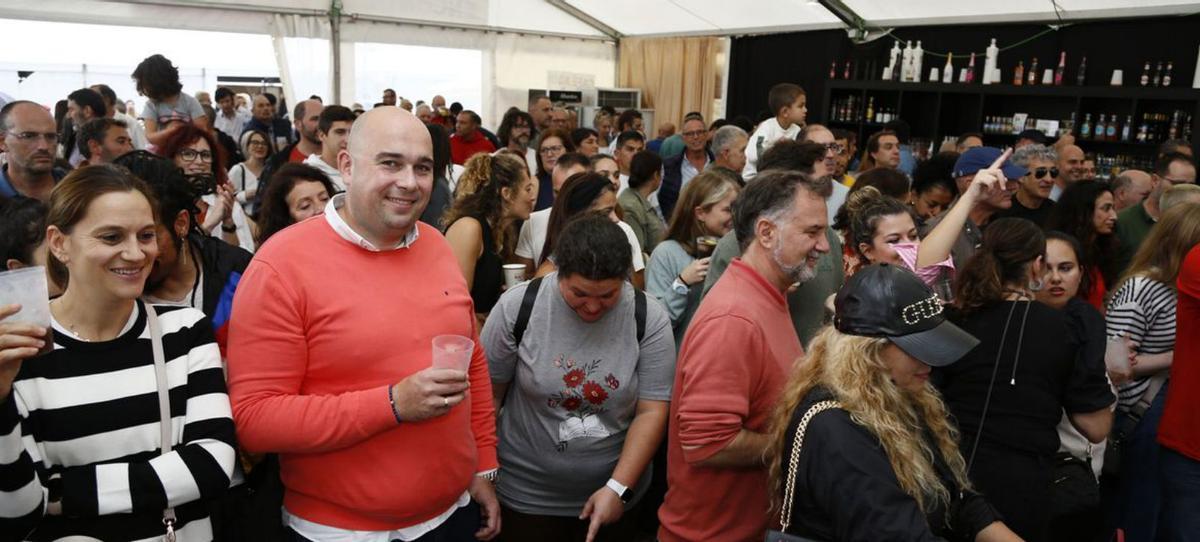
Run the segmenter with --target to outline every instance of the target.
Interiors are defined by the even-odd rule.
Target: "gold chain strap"
[[[795,432],[794,444],[789,459],[787,476],[784,491],[784,498],[780,514],[781,531],[786,533],[789,526],[795,490],[795,481],[801,449],[808,424],[815,415],[832,408],[840,408],[841,404],[837,401],[831,400],[825,400],[817,403],[810,407],[802,417]]]

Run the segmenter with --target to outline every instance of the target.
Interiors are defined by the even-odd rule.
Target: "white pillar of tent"
[[[339,73],[341,85],[340,92],[340,98],[336,96],[329,101],[330,104],[334,104],[343,105],[349,107],[354,101],[356,94],[355,76],[356,72],[355,55],[355,42],[349,41],[342,41],[340,45],[340,60]]]
[[[294,104],[293,88],[291,75],[289,65],[287,59],[286,49],[282,33],[278,32],[278,29],[273,23],[272,28],[272,42],[285,100],[289,104]]]
[[[493,90],[496,86],[495,68],[496,64],[496,54],[494,45],[482,50],[481,67],[481,103],[480,112],[484,118],[482,119],[487,126],[498,126],[503,112],[498,110],[495,94]]]

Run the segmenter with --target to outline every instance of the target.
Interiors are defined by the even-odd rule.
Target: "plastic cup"
[[[433,338],[432,343],[432,368],[444,368],[467,372],[474,349],[474,343],[472,339],[456,335],[440,335]]]
[[[511,288],[525,280],[525,266],[522,264],[503,264],[504,282],[506,288]]]
[[[0,273],[0,305],[18,304],[22,307],[19,312],[4,319],[6,321],[34,324],[46,328],[45,344],[38,354],[46,353],[53,349],[53,338],[51,328],[51,315],[49,305],[48,287],[45,267],[35,266]]]
[[[1108,370],[1115,373],[1126,373],[1130,370],[1129,355],[1129,350],[1124,336],[1114,336],[1109,338],[1106,346],[1105,357],[1105,363]]]

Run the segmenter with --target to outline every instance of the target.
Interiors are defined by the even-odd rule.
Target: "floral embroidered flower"
[[[605,381],[610,389],[615,390],[619,388],[620,384],[619,380],[611,373],[606,376]]]
[[[568,358],[566,363],[566,367],[571,368],[575,367],[575,360],[572,358]]]
[[[608,392],[604,390],[602,386],[593,381],[588,381],[583,386],[583,395],[586,400],[594,405],[601,405],[608,397]]]
[[[586,373],[580,369],[575,369],[564,374],[563,379],[564,382],[568,388],[576,388],[586,379]]]
[[[573,411],[578,409],[582,404],[582,400],[578,397],[572,396],[564,399],[561,404],[563,408],[569,411]]]

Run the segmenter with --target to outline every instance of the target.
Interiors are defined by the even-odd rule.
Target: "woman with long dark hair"
[[[529,218],[537,197],[538,186],[527,174],[527,170],[519,158],[503,153],[497,155],[477,154],[467,161],[463,179],[476,179],[473,190],[455,201],[445,214],[446,237],[463,273],[481,323],[499,298],[503,284],[503,264],[511,260],[516,245],[519,222]]]
[[[1107,184],[1096,181],[1080,181],[1068,186],[1054,206],[1047,224],[1047,229],[1061,231],[1077,238],[1084,248],[1083,263],[1090,269],[1078,294],[1102,312],[1107,294],[1118,278],[1117,257],[1120,243],[1114,233],[1117,219],[1112,191]]]
[[[318,169],[308,165],[296,163],[287,163],[273,173],[267,185],[257,223],[258,227],[256,241],[259,247],[273,235],[291,225],[311,217],[323,214],[327,202],[336,192],[331,179]]]
[[[1060,444],[1056,428],[1065,410],[1072,424],[1093,444],[1105,439],[1113,421],[1109,407],[1115,399],[1105,377],[1087,372],[1080,342],[1072,338],[1066,315],[1036,301],[1036,293],[1044,287],[1045,236],[1037,225],[1023,219],[1004,218],[994,222],[985,230],[981,247],[958,273],[955,306],[950,319],[982,342],[955,365],[937,370],[934,378],[962,434],[960,446],[967,459],[967,472],[973,482],[1005,519],[1006,524],[1026,541],[1047,541],[1052,509],[1053,461]]]
[[[253,256],[249,252],[208,235],[199,228],[197,201],[208,179],[188,176],[172,162],[144,151],[134,151],[117,158],[116,164],[126,168],[145,182],[154,198],[158,248],[157,255],[146,279],[144,300],[157,304],[187,306],[201,310],[211,319],[220,345],[224,346],[228,321],[237,284]]]

